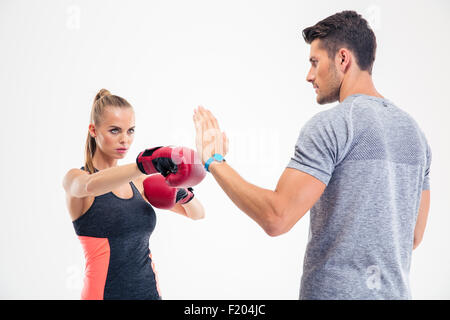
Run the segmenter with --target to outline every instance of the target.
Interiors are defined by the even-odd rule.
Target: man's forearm
[[[220,186],[232,201],[244,212],[261,226],[267,233],[271,233],[273,226],[277,224],[280,217],[277,213],[276,198],[276,192],[258,187],[246,181],[230,166],[225,162],[212,162],[209,168],[211,173]]]

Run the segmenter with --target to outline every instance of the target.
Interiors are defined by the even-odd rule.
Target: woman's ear
[[[94,124],[90,124],[88,129],[90,134],[92,138],[95,138],[97,134],[96,133],[96,129]]]

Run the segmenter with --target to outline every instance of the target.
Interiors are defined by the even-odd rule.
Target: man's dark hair
[[[372,67],[375,59],[376,47],[376,38],[374,33],[369,26],[367,22],[361,15],[354,11],[342,11],[326,18],[312,26],[304,29],[302,33],[304,40],[309,44],[316,39],[321,39],[322,46],[327,52],[330,59],[334,59],[337,52],[340,48],[344,47],[352,51],[356,57],[357,63],[361,70],[365,70],[372,74]]]

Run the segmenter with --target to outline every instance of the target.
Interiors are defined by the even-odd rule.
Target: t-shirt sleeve
[[[430,190],[430,171],[432,155],[431,149],[428,143],[427,142],[426,157],[426,165],[424,178],[423,183],[422,190]]]
[[[347,111],[342,109],[334,109],[321,112],[317,114],[308,121],[301,130],[296,144],[294,154],[286,167],[293,168],[301,171],[313,176],[327,185],[335,168],[342,160],[348,152],[353,136],[351,118]]]

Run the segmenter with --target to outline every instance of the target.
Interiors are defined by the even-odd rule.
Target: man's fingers
[[[217,120],[212,113],[208,110],[201,106],[198,106],[198,109],[194,109],[194,115],[193,117],[196,130],[196,141],[198,152],[203,154],[203,159],[209,158],[212,154],[217,153],[224,155],[228,152],[228,139],[225,133],[220,131],[220,128]]]
[[[194,113],[193,117],[194,123],[196,130],[201,128],[201,122],[198,114],[196,113]]]
[[[194,116],[193,116],[196,133],[195,140],[198,155],[202,158],[204,157],[202,157],[204,150],[204,132],[203,128],[201,115],[197,112],[194,112]]]
[[[205,121],[205,124],[208,129],[213,128],[214,128],[214,125],[212,121],[210,113],[209,113],[206,111],[202,113],[203,120]]]
[[[211,123],[213,127],[219,130],[220,130],[220,128],[217,120],[212,113],[208,110],[206,112],[208,116],[208,119]]]
[[[208,110],[201,106],[199,106],[198,111],[199,115],[201,116],[203,121],[204,121],[207,128],[215,128],[219,129],[219,125],[217,120],[211,112],[211,111]]]
[[[227,137],[225,132],[223,132],[222,136],[223,140],[224,150],[224,155],[223,153],[224,157],[228,152],[229,148],[229,141],[228,137]]]

